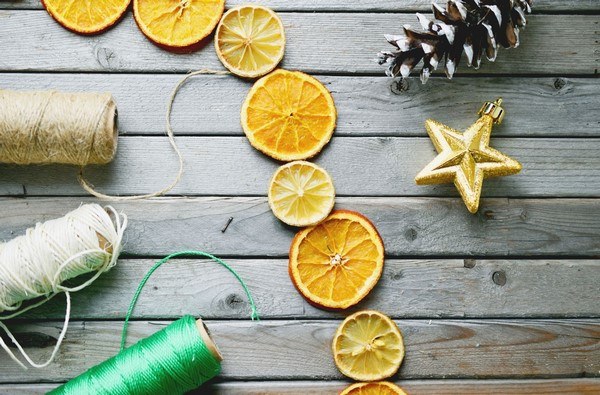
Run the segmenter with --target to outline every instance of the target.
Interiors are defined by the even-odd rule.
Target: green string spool
[[[209,335],[201,320],[196,320],[193,316],[187,315],[169,325],[162,330],[126,349],[125,345],[128,323],[138,298],[145,284],[154,271],[164,263],[175,257],[186,256],[196,256],[209,258],[223,266],[231,272],[241,284],[248,298],[252,310],[251,319],[259,320],[255,304],[244,281],[233,269],[220,259],[200,251],[183,251],[170,255],[159,261],[151,268],[138,286],[128,310],[123,328],[120,353],[108,360],[90,369],[72,380],[50,392],[51,395],[66,395],[107,394],[116,395],[153,394],[183,394],[200,386],[220,373],[222,357]]]
[[[49,394],[113,394],[117,395],[142,394],[181,394],[196,388],[219,374],[221,367],[220,359],[213,355],[199,334],[194,316],[185,316],[165,328],[97,366],[93,367],[83,374],[54,390]]]

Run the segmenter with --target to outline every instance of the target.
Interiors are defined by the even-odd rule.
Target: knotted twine
[[[116,154],[118,134],[116,104],[110,93],[69,93],[53,91],[39,91],[23,92],[0,89],[0,163],[25,165],[32,164],[71,164],[81,166],[77,179],[84,190],[99,198],[112,201],[126,201],[150,198],[164,195],[175,187],[183,176],[184,163],[183,156],[175,141],[170,118],[175,98],[179,90],[189,78],[202,74],[227,75],[231,72],[206,69],[202,69],[188,74],[180,80],[171,93],[166,112],[166,132],[170,145],[177,155],[179,167],[176,175],[172,182],[162,189],[148,194],[125,196],[113,196],[96,191],[94,186],[84,178],[84,166],[94,164],[108,164]]]
[[[235,271],[223,261],[213,255],[199,251],[182,251],[170,255],[155,263],[139,284],[126,315],[121,338],[121,349],[119,354],[90,369],[72,380],[50,392],[51,395],[104,394],[108,395],[163,394],[183,394],[198,387],[219,374],[221,358],[219,353],[200,321],[189,315],[183,317],[151,336],[141,340],[129,348],[125,348],[128,324],[136,303],[147,281],[155,270],[170,259],[185,256],[205,257],[219,263],[232,273],[242,286],[248,298],[251,309],[251,317],[254,321],[259,319],[254,301],[245,283]]]
[[[34,228],[28,229],[25,234],[0,245],[0,314],[0,325],[25,359],[32,367],[41,368],[51,363],[55,356],[66,333],[70,316],[70,293],[83,289],[115,265],[122,248],[123,233],[127,225],[127,216],[118,214],[112,207],[103,208],[96,204],[86,204],[60,218],[37,224]],[[22,314],[47,302],[61,292],[65,292],[66,306],[64,324],[50,357],[46,362],[37,364],[29,357],[7,327],[2,321]],[[69,286],[61,284],[65,281],[90,272],[96,273],[79,285]],[[26,367],[0,337],[0,345],[14,361],[24,368]],[[23,302],[41,297],[41,300],[22,308]]]

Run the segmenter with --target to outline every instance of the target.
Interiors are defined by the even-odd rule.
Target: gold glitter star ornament
[[[426,129],[438,153],[435,159],[431,162],[416,176],[415,180],[418,185],[436,184],[453,182],[470,212],[477,213],[484,178],[490,177],[505,176],[519,173],[522,167],[519,162],[490,147],[489,142],[493,125],[501,123],[505,114],[501,104],[503,99],[499,99],[494,102],[486,102],[479,111],[480,118],[463,133],[429,118],[425,123]]]

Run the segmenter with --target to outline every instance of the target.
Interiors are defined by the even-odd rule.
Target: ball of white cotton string
[[[83,289],[115,265],[122,246],[123,233],[127,225],[126,215],[119,214],[110,206],[103,208],[96,204],[86,204],[60,218],[37,224],[34,228],[28,229],[25,234],[0,245],[0,325],[25,359],[31,366],[41,368],[51,363],[55,356],[66,333],[70,315],[70,293]],[[14,317],[43,304],[58,294],[64,292],[66,297],[66,311],[64,324],[50,358],[44,363],[36,363],[28,356],[7,327],[2,321]],[[78,285],[66,286],[65,281],[93,271],[95,273]],[[25,368],[27,367],[17,358],[4,341],[0,337],[0,346],[8,353],[11,358]],[[26,301],[32,302],[24,307]]]

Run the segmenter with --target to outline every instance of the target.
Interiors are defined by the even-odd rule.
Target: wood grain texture
[[[283,67],[315,73],[333,93],[340,116],[335,138],[316,161],[332,174],[339,196],[336,207],[360,211],[373,220],[383,236],[388,257],[381,281],[368,298],[352,310],[375,308],[396,318],[405,336],[407,355],[399,375],[393,378],[411,394],[599,394],[600,390],[600,124],[600,80],[596,78],[600,61],[599,0],[537,0],[519,49],[500,50],[497,63],[484,62],[479,73],[462,65],[458,77],[448,82],[439,71],[426,86],[413,77],[407,91],[400,92],[373,59],[378,51],[390,48],[382,34],[400,32],[403,24],[418,25],[414,11],[429,12],[431,0],[260,0],[281,13],[288,39]],[[310,306],[294,289],[287,274],[287,252],[295,230],[275,220],[263,196],[277,164],[250,148],[239,126],[239,108],[252,83],[232,76],[198,76],[183,87],[174,108],[173,125],[186,159],[186,175],[174,195],[196,195],[113,204],[130,217],[124,260],[88,288],[73,295],[73,321],[57,360],[48,369],[23,371],[0,351],[0,394],[41,394],[117,352],[123,316],[135,287],[156,258],[180,249],[200,248],[224,257],[244,277],[257,301],[263,322],[248,322],[248,305],[242,289],[223,268],[203,260],[179,259],[158,270],[150,280],[135,310],[129,341],[148,336],[168,323],[185,313],[204,316],[226,360],[221,378],[195,393],[245,395],[337,393],[349,383],[334,367],[329,347],[334,330],[347,312],[326,312]],[[99,36],[81,37],[64,30],[43,11],[38,0],[0,0],[0,89],[52,89],[113,92],[119,107],[121,138],[117,160],[109,166],[87,169],[88,178],[103,192],[128,194],[154,191],[169,182],[177,164],[163,135],[167,97],[183,73],[202,68],[222,69],[211,43],[196,53],[175,56],[152,45],[137,29],[130,12],[115,28]],[[435,118],[460,130],[469,126],[482,102],[502,95],[508,117],[494,132],[494,146],[524,163],[522,175],[486,181],[480,213],[469,215],[452,186],[416,187],[412,178],[436,154],[422,127],[425,118]],[[20,167],[0,165],[0,197],[0,216],[0,241],[11,239],[36,222],[59,217],[90,199],[76,182],[75,167]],[[65,300],[61,297],[10,324],[36,360],[47,359],[60,329]],[[259,0],[227,0],[230,6]],[[225,233],[220,232],[230,216],[233,220]]]
[[[377,227],[383,238],[388,256],[496,256],[575,256],[597,258],[600,254],[600,199],[483,199],[479,215],[469,214],[459,198],[337,198],[337,207],[359,211],[371,219]],[[269,208],[265,198],[208,197],[204,198],[167,198],[133,202],[114,203],[115,207],[129,216],[130,224],[125,236],[125,253],[138,256],[162,256],[179,250],[195,248],[226,256],[264,256],[287,257],[291,240],[296,230],[285,226],[274,217]],[[31,199],[5,198],[0,200],[3,218],[0,222],[0,240],[9,240],[37,222],[60,217],[83,202],[95,201],[88,198],[45,198]],[[230,216],[234,218],[225,233],[220,232]]]
[[[306,0],[300,1],[278,0],[228,0],[226,4],[228,8],[242,4],[257,3],[270,7],[275,10],[280,11],[383,11],[395,12],[426,11],[431,10],[431,0],[404,0],[400,1],[394,0],[362,0],[355,2],[349,2],[345,0]],[[598,11],[598,3],[594,0],[536,0],[534,4],[534,12],[559,11],[575,12],[580,11]],[[39,0],[0,0],[0,9],[41,9],[42,7]],[[438,0],[439,4],[444,2]]]
[[[401,320],[397,322],[404,335],[406,356],[398,374],[394,379],[445,378],[533,378],[594,377],[600,375],[600,326],[597,321],[573,319],[567,321],[553,320]],[[221,378],[238,380],[253,379],[342,379],[334,364],[329,349],[333,335],[340,321],[228,321],[206,322],[213,338],[224,356]],[[85,321],[71,323],[67,337],[53,364],[46,369],[25,371],[8,358],[5,353],[0,354],[0,382],[12,382],[65,381],[115,354],[118,348],[122,322]],[[61,322],[51,322],[10,325],[13,332],[19,336],[27,351],[36,360],[46,359],[51,350],[51,340],[59,334]],[[135,321],[130,325],[129,338],[131,342],[150,335],[162,327],[166,322]]]
[[[290,318],[297,319],[342,318],[356,310],[375,309],[397,318],[483,317],[600,317],[598,298],[600,291],[600,260],[404,260],[388,259],[377,287],[357,306],[344,312],[328,312],[313,307],[300,297],[289,279],[286,260],[244,259],[227,261],[245,280],[256,302],[261,318]],[[153,274],[135,308],[133,318],[138,319],[177,318],[185,314],[199,314],[208,319],[237,319],[249,314],[249,305],[241,287],[225,269],[209,260],[172,260]],[[137,286],[155,260],[122,259],[114,269],[102,276],[90,287],[72,295],[72,319],[122,319]],[[64,297],[59,297],[21,318],[28,319],[61,319],[64,315],[65,304]],[[498,276],[503,276],[504,282],[498,281]]]
[[[182,72],[203,68],[222,69],[211,43],[204,49],[192,54],[175,56],[153,45],[141,34],[130,14],[115,27],[102,35],[89,38],[78,36],[60,27],[44,12],[37,11],[7,10],[0,13],[0,47],[4,51],[0,63],[0,70],[27,71]],[[383,68],[373,61],[378,51],[392,48],[383,38],[384,34],[400,33],[404,24],[417,25],[416,17],[410,14],[363,13],[280,13],[286,29],[286,54],[281,66],[290,69],[297,69],[312,73],[366,73],[383,75]],[[496,63],[485,62],[481,69],[487,74],[583,74],[592,75],[597,72],[599,58],[597,16],[589,15],[533,15],[528,18],[528,27],[522,36],[520,48],[500,51]],[[474,73],[472,69],[465,66],[458,70],[462,73]]]
[[[600,137],[600,123],[596,110],[600,107],[600,79],[574,78],[477,78],[458,77],[452,80],[438,78],[425,85],[412,81],[407,92],[392,91],[396,82],[384,76],[359,78],[339,76],[318,76],[333,94],[338,112],[337,136],[425,136],[424,119],[435,117],[456,128],[464,128],[476,119],[476,113],[483,102],[503,96],[507,115],[502,125],[494,129],[494,136]],[[124,135],[135,134],[164,134],[166,106],[171,92],[181,75],[121,74],[40,74],[0,73],[0,88],[27,90],[54,89],[66,91],[107,91],[112,93],[118,105],[120,134]],[[172,124],[176,134],[197,135],[243,135],[240,123],[240,107],[253,83],[230,76],[201,75],[193,78],[179,92],[172,115]],[[454,100],[447,100],[451,90]]]
[[[335,137],[314,161],[331,174],[338,196],[459,196],[453,184],[421,186],[415,185],[414,178],[437,154],[429,138],[423,137]],[[492,138],[491,146],[522,162],[524,169],[517,175],[485,180],[482,197],[597,197],[600,190],[600,138],[559,139],[553,138]],[[245,137],[204,137],[178,137],[177,141],[185,159],[185,173],[179,184],[168,194],[181,195],[202,195],[265,196],[272,176],[279,164],[251,147]],[[139,194],[157,191],[169,184],[177,173],[178,163],[166,137],[122,136],[115,160],[107,166],[90,166],[86,177],[100,190],[110,194]],[[26,166],[0,165],[0,195],[10,196],[26,194],[35,196],[54,195],[80,195],[85,193],[76,180],[77,168],[64,166]]]
[[[568,395],[583,394],[596,395],[600,392],[600,379],[552,379],[548,380],[402,380],[395,382],[411,395],[478,395],[482,394],[493,395],[548,395],[553,394]],[[337,394],[351,383],[339,381],[335,382],[281,382],[269,383],[261,382],[221,383],[198,390],[194,394],[209,393],[216,395],[300,395]]]
[[[517,380],[401,380],[396,383],[412,395],[455,395],[459,393],[463,395],[478,395],[483,393],[493,395],[548,395],[552,394],[569,395],[597,395],[600,391],[600,379],[584,378],[580,379]],[[351,383],[339,381],[259,381],[257,382],[231,382],[208,384],[190,394],[237,395],[302,395],[337,394]],[[5,384],[0,386],[0,394],[23,395],[44,394],[54,388],[57,384]]]

